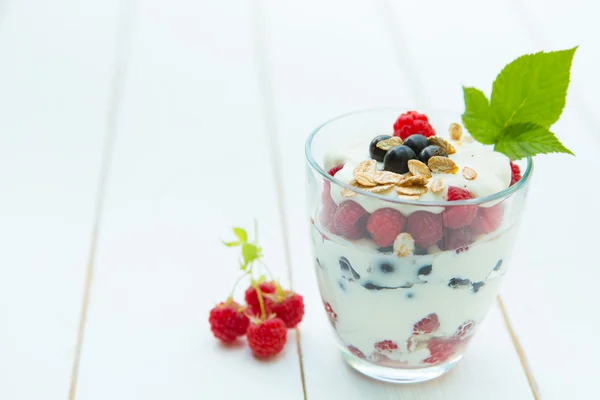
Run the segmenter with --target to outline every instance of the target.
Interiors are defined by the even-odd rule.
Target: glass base
[[[443,364],[424,368],[395,368],[382,366],[373,364],[342,349],[342,355],[347,364],[364,375],[377,380],[392,383],[416,383],[431,380],[441,376],[451,370],[461,359],[462,355],[458,356]]]

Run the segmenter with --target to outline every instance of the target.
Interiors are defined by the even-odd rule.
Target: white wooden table
[[[260,399],[596,399],[600,352],[598,315],[600,263],[592,258],[600,217],[588,210],[597,204],[598,189],[576,171],[597,171],[600,146],[600,49],[598,45],[600,4],[585,0],[437,1],[247,0],[211,1],[105,0],[0,0],[0,400]],[[425,384],[398,386],[371,381],[346,367],[336,353],[313,277],[305,218],[303,142],[310,131],[326,119],[350,110],[385,105],[462,110],[462,83],[488,89],[503,64],[526,52],[577,46],[567,110],[554,130],[579,157],[554,156],[539,159],[521,235],[501,297],[461,363],[449,375]],[[219,243],[233,225],[250,226],[256,216],[267,259],[277,275],[306,297],[307,316],[281,356],[270,362],[256,362],[246,348],[224,349],[210,336],[207,311],[226,294],[237,273],[234,255]],[[560,179],[569,181],[569,190],[556,190]],[[588,197],[589,206],[575,202]]]

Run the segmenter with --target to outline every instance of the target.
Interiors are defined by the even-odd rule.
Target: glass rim
[[[526,157],[527,166],[520,180],[515,184],[503,190],[490,195],[467,200],[451,201],[444,200],[440,201],[424,201],[393,198],[373,193],[354,187],[331,176],[315,161],[311,149],[313,140],[320,131],[330,124],[340,119],[354,115],[377,111],[394,110],[400,110],[405,109],[402,107],[376,107],[372,108],[357,110],[342,114],[328,120],[317,127],[308,137],[305,143],[305,157],[312,169],[314,170],[325,179],[332,183],[365,196],[392,203],[416,206],[450,206],[475,205],[502,200],[517,192],[524,187],[529,181],[531,177],[533,169],[533,161],[531,157]],[[424,111],[434,113],[442,113],[453,114],[449,111],[446,111],[429,109]]]

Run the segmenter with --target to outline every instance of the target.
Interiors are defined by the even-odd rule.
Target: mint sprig
[[[463,87],[465,110],[462,116],[463,124],[475,139],[484,144],[493,144],[495,150],[503,153],[513,160],[536,155],[556,152],[574,154],[563,145],[549,129],[559,119],[566,103],[566,96],[569,83],[572,60],[577,47],[571,49],[552,52],[542,52],[521,56],[503,68],[494,81],[490,101],[481,90],[470,87]]]

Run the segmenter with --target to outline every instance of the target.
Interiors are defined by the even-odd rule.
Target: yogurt
[[[314,247],[316,273],[324,305],[342,346],[356,356],[382,366],[401,368],[424,368],[451,362],[461,357],[468,342],[484,319],[496,298],[506,270],[506,261],[515,240],[514,218],[508,218],[509,205],[500,203],[477,206],[477,218],[495,218],[498,223],[493,225],[484,220],[485,231],[468,226],[457,228],[443,226],[443,236],[461,234],[469,236],[468,244],[452,249],[443,240],[424,249],[415,248],[411,254],[396,252],[392,246],[385,248],[378,247],[368,236],[357,240],[349,240],[336,233],[330,218],[343,202],[354,201],[370,215],[383,207],[398,210],[407,221],[416,210],[437,214],[444,212],[448,207],[391,202],[368,195],[344,196],[342,186],[326,183],[322,199],[332,199],[326,207],[322,205],[312,225],[312,243]],[[485,197],[506,189],[511,184],[511,170],[508,157],[472,140],[468,137],[452,142],[457,152],[448,156],[459,168],[459,173],[433,173],[427,184],[428,191],[420,196],[419,202],[442,202],[448,200],[448,187],[453,186],[469,191],[473,197]],[[333,150],[325,155],[324,169],[343,164],[343,168],[335,174],[335,179],[348,184],[354,180],[354,169],[361,161],[369,159],[368,147],[363,143]],[[444,190],[434,192],[431,188],[432,182],[439,179],[444,181]],[[396,190],[392,188],[378,195],[393,199],[399,199]],[[461,172],[466,166],[477,172],[476,179],[465,177]],[[379,162],[378,169],[384,168]]]

